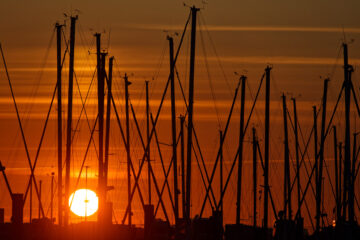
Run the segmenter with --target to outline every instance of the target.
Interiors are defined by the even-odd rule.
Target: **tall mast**
[[[257,216],[256,212],[257,206],[257,144],[256,133],[256,129],[254,128],[252,129],[253,135],[253,227],[255,228],[257,225]]]
[[[354,193],[355,175],[355,167],[356,157],[354,154],[354,157],[351,163],[351,159],[350,158],[349,164],[349,168],[348,172],[350,173],[348,177],[349,189],[348,196],[349,206],[348,210],[349,214],[349,220],[350,224],[355,222],[354,210],[355,191]],[[353,68],[351,65],[348,65],[348,81],[350,85],[351,86],[352,86],[352,82],[351,77],[352,76]],[[355,133],[353,145],[354,150],[356,147],[356,137],[357,133]],[[350,100],[349,102],[349,113],[350,111]],[[350,147],[350,140],[349,142],[349,149]],[[350,119],[349,121],[349,126],[350,124]]]
[[[54,189],[54,172],[52,172],[51,175],[51,192],[50,207],[50,218],[52,222],[53,219],[53,201],[54,195],[53,197]]]
[[[29,206],[30,204],[29,209],[30,207],[29,211],[30,209],[29,216],[29,223],[33,222],[32,221],[32,213],[33,199],[32,194],[33,196],[32,183],[34,181],[30,181],[30,195]]]
[[[40,180],[39,183],[39,197],[38,201],[39,200],[38,215],[38,219],[40,219],[41,213],[41,201],[42,195],[41,197],[42,193],[42,180]]]
[[[223,143],[223,132],[220,130],[220,162],[220,196],[219,194],[220,198],[222,196],[223,186],[223,147],[222,149]],[[223,202],[222,200],[220,206],[221,216],[221,220],[223,223]]]
[[[104,170],[104,186],[107,190],[108,182],[108,169],[109,153],[109,149],[110,129],[110,125],[111,105],[112,85],[112,75],[113,63],[114,57],[110,57],[109,60],[109,71],[108,75],[109,75],[107,83],[108,87],[107,85],[108,90],[107,95],[106,123],[105,142],[105,151]],[[106,189],[105,192],[106,194]],[[106,196],[105,199],[106,201]]]
[[[350,184],[349,195],[349,220],[352,224],[354,221],[354,201],[355,195],[354,197],[355,191],[354,187],[355,183],[355,167],[357,155],[357,137],[358,133],[354,132],[356,133],[353,133],[353,155],[352,160]]]
[[[337,152],[338,146],[337,139],[336,126],[333,126],[334,144],[334,159],[335,177],[335,190],[336,208],[336,221],[339,221],[341,216],[340,204],[339,197],[339,185],[338,166],[338,150]]]
[[[188,128],[187,139],[188,137],[187,146],[187,160],[186,183],[186,218],[189,223],[190,217],[191,195],[191,166],[192,144],[193,120],[193,109],[194,87],[194,81],[195,59],[195,55],[196,33],[196,22],[197,12],[199,9],[194,6],[191,8],[192,18],[191,38],[190,59],[190,65],[189,88],[189,93],[188,116]]]
[[[70,195],[69,191],[70,189],[70,172],[71,144],[72,132],[71,134],[72,126],[72,111],[73,91],[73,87],[74,67],[74,63],[75,31],[75,24],[77,19],[77,15],[76,17],[71,17],[70,40],[69,66],[69,79],[68,102],[68,107],[67,124],[66,147],[66,156],[65,163],[66,167],[65,178],[65,208],[64,225],[67,226],[69,219],[69,207],[67,203]]]
[[[295,144],[296,162],[296,172],[297,186],[297,190],[298,210],[299,211],[298,218],[301,218],[301,207],[300,209],[301,203],[301,193],[300,176],[300,172],[299,149],[298,130],[297,107],[296,109],[296,99],[294,98],[292,98],[293,103],[294,115],[294,126],[295,140]]]
[[[320,140],[321,140],[320,144],[319,161],[318,176],[316,186],[316,207],[317,211],[316,215],[317,219],[316,224],[317,222],[317,229],[319,230],[320,226],[319,226],[321,218],[321,207],[322,187],[322,180],[323,170],[324,154],[325,134],[325,129],[326,111],[327,91],[329,78],[324,80],[324,85],[322,105],[322,114],[321,131]]]
[[[283,94],[282,96],[283,106],[284,136],[284,211],[285,217],[286,219],[286,215],[290,221],[291,219],[291,205],[290,176],[290,168],[289,153],[288,136],[287,117],[286,96]]]
[[[131,163],[130,154],[130,138],[129,119],[129,98],[128,87],[131,83],[128,81],[128,77],[126,73],[125,74],[124,78],[125,88],[125,100],[126,106],[125,104],[126,110],[126,137],[127,165],[128,185],[128,207],[129,211],[128,218],[128,225],[131,226],[132,224],[132,219],[131,200],[131,178],[130,167]]]
[[[182,180],[181,184],[182,190],[182,217],[185,218],[186,214],[186,206],[185,191],[186,193],[185,186],[185,155],[184,132],[184,127],[185,117],[181,115],[180,116],[180,132],[181,150],[181,170]]]
[[[237,209],[236,214],[236,224],[240,224],[241,195],[242,175],[242,170],[243,154],[243,150],[244,130],[244,117],[245,97],[245,87],[246,79],[245,75],[240,77],[241,81],[241,102],[240,119],[240,123],[239,146],[238,167],[238,172],[237,193],[237,200],[236,205]]]
[[[264,215],[263,226],[266,230],[268,227],[268,206],[269,184],[269,134],[270,120],[269,116],[270,110],[270,73],[271,69],[269,66],[265,69],[266,77],[266,81],[265,112],[265,156],[264,162],[265,160],[264,167]]]
[[[61,39],[62,25],[58,24],[56,24],[57,36],[57,122],[58,132],[57,130],[58,138],[58,187],[57,185],[58,191],[58,223],[60,227],[62,224],[63,211],[62,202],[63,194],[62,196],[63,191],[62,184],[62,132],[62,86],[61,73],[62,69],[61,52]]]
[[[171,109],[172,131],[172,150],[173,166],[174,188],[174,193],[175,221],[176,225],[178,222],[179,213],[178,194],[178,186],[177,165],[177,160],[176,127],[176,114],[175,95],[175,91],[174,62],[174,49],[173,38],[168,36],[169,44],[170,66],[170,73],[171,95]]]
[[[100,32],[95,34],[96,39],[97,61],[97,74],[98,82],[97,86],[98,102],[98,118],[99,140],[99,144],[98,177],[99,204],[98,217],[98,221],[102,221],[103,215],[103,209],[105,201],[104,196],[104,177],[103,179],[104,171],[104,166],[103,157],[104,155],[103,150],[104,138],[103,140],[104,130],[104,75],[105,57],[105,53],[101,53],[101,36]]]
[[[147,130],[146,128],[147,140],[147,145],[151,144],[150,143],[150,122],[149,99],[149,83],[147,80],[146,83],[146,120]],[[148,147],[146,157],[147,155],[148,169],[148,185],[149,205],[151,205],[151,171],[150,152],[150,147]]]
[[[317,111],[316,106],[313,106],[313,115],[314,127],[313,125],[314,133],[314,155],[315,161],[314,165],[315,169],[315,181],[317,186],[318,176],[318,143],[317,124]],[[318,201],[316,200],[316,216],[315,214],[316,222],[316,231],[318,232],[320,228],[320,219],[318,216],[318,212],[320,212],[320,206],[317,205]],[[317,199],[317,195],[316,198]]]
[[[351,83],[349,77],[349,72],[350,66],[348,63],[348,51],[347,44],[343,43],[344,66],[344,76],[345,98],[345,138],[344,142],[345,142],[344,165],[344,185],[343,200],[344,204],[343,209],[343,219],[346,220],[347,200],[350,204],[350,168],[351,164],[350,153],[350,110],[351,88]],[[350,208],[349,210],[349,219],[350,217]]]
[[[343,205],[342,202],[342,170],[343,154],[342,152],[343,146],[342,142],[339,142],[339,159],[338,163],[339,172],[338,170],[339,192],[339,202],[340,216],[342,216],[341,213]]]

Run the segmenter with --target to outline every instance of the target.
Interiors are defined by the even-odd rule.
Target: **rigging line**
[[[50,198],[53,198],[53,202],[54,200],[54,196],[55,196],[57,192],[57,188],[55,186],[54,189],[52,196],[51,193],[51,189],[48,189],[47,194],[47,196],[50,195]],[[51,209],[51,205],[49,203],[49,207],[47,208],[45,216],[48,216]],[[50,199],[46,199],[46,203],[47,202],[50,200],[51,202],[51,199]],[[56,181],[54,179],[54,186],[56,185]]]
[[[75,189],[77,189],[81,176],[83,169],[85,165],[86,157],[87,159],[88,152],[90,148],[90,145],[93,140],[93,134],[96,128],[96,126],[99,116],[99,114],[98,113],[94,123],[93,127],[91,131],[91,135],[88,143],[87,146],[83,159],[79,172],[75,186],[74,190]],[[71,201],[69,205],[69,208],[71,208],[73,201],[75,197],[75,195],[72,199],[71,197]],[[76,193],[77,192],[73,193],[76,194]]]
[[[194,127],[193,126],[193,131],[195,139],[196,144],[200,155],[200,159],[202,160],[202,165],[204,169],[206,178],[208,182],[207,181],[208,185],[210,181],[208,174],[203,156],[198,139],[196,132]],[[212,188],[210,189],[215,206],[216,206],[216,199],[214,194]],[[194,152],[195,157],[197,158],[196,153],[196,151],[194,147],[192,147],[192,148]],[[203,170],[201,168],[199,164],[199,168],[201,175],[203,175],[201,171]],[[210,198],[209,198],[212,209],[213,209],[213,205]],[[205,190],[207,186],[206,185],[204,181],[205,188]],[[187,126],[185,122],[186,128]],[[198,162],[198,159],[197,160]]]
[[[167,183],[167,179],[169,174],[170,174],[171,167],[173,163],[173,157],[171,157],[171,160],[167,171],[165,175],[165,179],[162,187],[161,190],[160,196],[162,196],[164,190]],[[160,144],[158,140],[156,130],[155,132],[155,137],[157,144],[158,151],[159,153],[160,159],[162,162],[162,157],[160,148]],[[176,145],[177,146],[179,142],[181,134],[179,133],[177,138]],[[160,203],[160,201],[158,201],[155,212],[155,217]]]
[[[163,64],[165,56],[165,53],[167,45],[166,44],[166,40],[164,40],[163,43],[163,48],[158,60],[157,64],[156,65],[156,72],[153,74],[152,79],[152,80],[157,80],[160,74],[161,68]],[[150,93],[150,97],[153,96],[154,90],[156,86],[157,81],[155,81],[154,87],[152,88]]]
[[[71,142],[73,142],[77,131],[78,129],[79,123],[81,119],[82,113],[85,112],[86,117],[88,125],[90,131],[91,133],[91,129],[88,117],[87,117],[85,109],[85,105],[89,96],[92,84],[93,84],[94,78],[97,70],[95,69],[88,89],[84,101],[81,94],[81,93],[79,84],[77,80],[76,74],[75,73],[75,78],[77,86],[79,92],[82,105],[81,111],[80,112],[79,117],[76,123],[73,135],[72,136]],[[95,149],[96,151],[96,146]]]
[[[90,58],[90,53],[91,46],[95,45],[93,44],[95,40],[94,38],[90,38],[93,39],[89,42],[85,36],[83,29],[81,25],[82,24],[79,24],[79,28],[77,28],[77,30],[79,34],[80,38],[79,39],[81,42],[80,47],[84,48],[83,49],[83,52],[88,52],[89,54],[85,54],[84,60],[85,59],[86,63],[87,62],[89,66],[93,64],[94,62],[93,58]]]
[[[71,142],[73,142],[78,128],[82,113],[83,113],[84,110],[89,130],[91,133],[91,128],[90,124],[85,108],[85,104],[88,98],[92,84],[94,80],[94,75],[95,77],[96,69],[91,80],[90,85],[85,98],[85,101],[83,101],[83,100],[80,89],[79,83],[77,77],[76,73],[74,70],[75,81],[77,85],[81,101],[82,105],[82,109],[81,109],[79,117],[77,122],[76,123],[75,129],[72,137]],[[62,64],[63,64],[65,60],[65,56],[69,46],[68,42],[66,41],[66,37],[64,31],[62,30],[65,41],[66,48]],[[92,138],[95,150],[95,155],[96,153],[97,158],[99,158],[98,153],[96,150],[96,145],[94,139]],[[81,34],[80,35],[81,37]]]
[[[249,116],[246,123],[244,130],[244,135],[245,135],[247,128],[250,122],[250,119],[254,110],[256,102],[257,102],[257,97],[258,99],[259,93],[263,82],[264,76],[265,78],[265,74],[264,72],[261,78],[257,92],[255,96],[255,98],[253,102],[253,104],[250,111]],[[251,97],[252,97],[251,91],[250,93]]]
[[[171,160],[168,169],[168,171],[166,172],[164,164],[162,155],[161,153],[160,144],[158,140],[157,132],[155,130],[154,134],[158,151],[160,160],[161,162],[162,169],[164,173],[165,177],[163,185],[160,193],[160,197],[162,197],[163,192],[165,188],[166,185],[167,187],[171,204],[174,214],[175,212],[175,208],[171,194],[170,185],[169,187],[168,178],[168,174],[169,174],[174,161],[173,157],[171,157]],[[159,200],[156,207],[155,212],[155,217],[158,210],[160,204],[160,200]],[[177,140],[177,144],[180,138],[180,133]],[[153,118],[151,118],[151,121],[153,125]]]
[[[162,196],[158,188],[157,182],[153,172],[152,169],[151,165],[149,165],[151,174],[153,178],[154,183],[163,211],[167,221],[169,222],[169,221],[164,203],[163,204]],[[131,108],[134,119],[142,145],[144,149],[144,154],[146,154],[147,153],[145,145],[137,122],[136,117],[132,104],[130,103]],[[175,208],[172,200],[170,188],[168,184],[167,183],[169,194],[170,200],[173,207],[173,211],[175,212]],[[163,170],[165,175],[166,175],[166,173],[163,161],[162,162],[161,160]],[[157,141],[157,137],[156,130],[154,130],[154,133]],[[150,114],[153,125],[154,124],[152,116]],[[155,124],[154,127],[155,128]],[[162,158],[160,159],[162,160]],[[158,141],[157,142],[158,144]]]
[[[145,83],[141,89],[140,95],[137,102],[135,106],[137,108],[139,108],[140,104],[142,101],[144,94],[146,86]]]
[[[121,124],[117,109],[115,103],[112,93],[113,92],[110,92],[111,102],[112,100],[113,109],[114,109],[117,121],[121,134],[122,139],[127,150],[127,143],[125,139],[125,137]],[[133,189],[131,201],[134,194],[136,188],[137,189],[139,194],[140,200],[144,198],[142,198],[142,196],[140,187],[135,181],[135,185]],[[130,166],[134,176],[138,176],[135,173],[135,171],[131,160],[130,162]],[[127,213],[126,213],[122,223],[124,223],[127,215]],[[108,79],[106,74],[105,73],[105,78],[108,84]],[[143,206],[144,208],[144,204],[143,199],[142,201]],[[129,212],[128,211],[128,205],[126,212]],[[143,164],[144,161],[141,163]],[[141,164],[140,167],[142,167]],[[144,160],[144,158],[142,159]],[[135,179],[136,181],[136,178]]]
[[[145,144],[142,137],[140,127],[139,129],[138,121],[137,121],[134,109],[131,103],[130,104],[130,105],[133,117],[137,130],[139,137],[141,141],[142,146],[144,150],[145,151],[146,149]],[[161,153],[157,137],[156,131],[155,129],[154,135],[155,133],[155,138],[157,142],[160,158],[163,171],[165,176],[166,176],[166,172],[165,167]],[[170,187],[168,183],[167,178],[164,180],[166,180],[169,193],[169,197],[173,208],[174,213],[175,211],[175,209],[171,195],[171,192]],[[143,154],[147,154],[147,152],[143,152],[145,153]],[[150,165],[149,167],[151,167]]]
[[[271,189],[270,188],[268,189],[271,203],[274,215],[276,220],[278,220],[277,212],[275,206],[272,195]],[[265,167],[263,161],[261,150],[259,145],[257,142],[257,147],[258,151],[261,164],[263,170],[264,172]]]
[[[300,206],[299,206],[297,211],[295,215],[295,218],[297,218],[299,214],[299,210],[304,200],[308,189],[311,182],[311,179],[315,171],[316,165],[316,161],[313,165],[307,184],[303,193],[303,195],[300,202]],[[318,156],[320,154],[317,154],[317,158]]]
[[[337,64],[341,55],[342,46],[341,43],[342,41],[340,40],[338,44],[338,51],[337,51],[338,53],[334,64],[333,65],[330,75],[331,78],[335,73],[335,71],[338,65]]]
[[[231,92],[231,88],[227,78],[219,56],[216,50],[214,42],[211,36],[206,24],[205,19],[200,11],[200,18],[203,23],[204,23],[204,27],[210,40],[211,46],[212,46],[216,57],[222,73],[228,88],[229,92]]]
[[[25,202],[27,197],[28,191],[30,187],[32,179],[35,183],[36,182],[35,178],[34,173],[38,160],[38,159],[42,145],[46,130],[46,129],[50,115],[54,99],[56,94],[57,88],[57,84],[55,84],[55,86],[50,104],[47,114],[43,129],[39,144],[37,150],[33,166],[31,167],[30,168],[31,172],[29,180],[24,197],[24,202]]]
[[[200,146],[198,138],[194,127],[193,126],[193,131],[195,139],[196,144],[200,155],[200,157],[207,181],[207,182],[209,185],[210,181],[208,173],[203,156]],[[214,194],[212,188],[210,189],[213,200],[215,205],[216,205],[216,199]],[[194,147],[193,150],[196,157],[195,149]],[[210,200],[210,204],[212,205],[212,203]],[[200,170],[201,172],[201,167]],[[205,187],[206,189],[206,184]]]
[[[86,112],[85,106],[87,97],[88,97],[88,93],[90,92],[91,86],[92,83],[94,78],[93,78],[90,85],[86,96],[85,101],[83,100],[82,95],[80,89],[80,87],[77,80],[77,76],[74,70],[75,81],[77,85],[79,93],[80,99],[81,99],[82,107],[80,115],[78,119],[76,127],[79,127],[78,126],[78,122],[79,124],[81,117],[83,111],[85,115],[87,121],[86,121],[90,132],[91,132],[91,128],[90,123],[88,116]],[[95,141],[92,137],[92,140],[94,147],[97,158],[99,158],[98,153],[96,149],[96,146]],[[74,132],[72,140],[73,140],[76,134],[77,130],[77,128],[76,128]],[[94,77],[95,73],[95,71],[93,76]]]
[[[298,171],[295,171],[296,174],[294,178],[290,189],[290,193],[292,192],[294,187],[295,187],[295,184],[298,177],[298,174],[301,174],[296,172]],[[293,131],[295,131],[294,124],[290,114],[288,110],[287,109],[288,120],[289,118],[290,125]],[[305,170],[306,168],[307,177],[309,177],[309,173],[306,164],[304,164]],[[315,191],[313,186],[311,182],[311,188],[314,195],[315,198]],[[302,154],[302,152],[300,146],[298,146],[301,156]],[[299,163],[299,168],[301,167],[301,163]],[[298,128],[300,124],[299,125],[299,120],[298,123]],[[334,198],[335,196],[334,192],[333,190]],[[308,138],[311,138],[311,134],[310,137]],[[320,112],[319,110],[318,113]]]
[[[3,63],[5,68],[6,74],[12,97],[15,109],[16,110],[17,118],[21,132],[23,142],[26,153],[27,158],[28,162],[30,168],[32,168],[32,164],[30,156],[28,149],[26,140],[22,125],[21,120],[16,102],[15,97],[12,86],[6,63],[4,54],[1,43],[0,46],[0,47]],[[39,200],[40,204],[40,210],[42,214],[43,218],[44,216],[44,211],[42,207],[41,201],[36,181],[34,184],[37,196]]]
[[[144,164],[146,155],[144,154],[141,160],[137,175],[135,175],[135,183],[132,190],[130,200],[132,200],[135,190],[136,187],[138,187],[138,180],[140,176],[142,168]],[[169,76],[163,93],[158,110],[155,118],[154,125],[155,126],[156,126],[165,97],[170,81],[170,76]],[[190,15],[189,13],[189,17],[185,26],[185,28],[179,45],[174,59],[174,66],[176,63],[177,59],[180,49],[182,45],[183,36],[185,35],[185,32],[190,19]],[[122,221],[124,223],[126,218],[129,213],[129,203],[126,209],[124,217]],[[150,133],[149,140],[151,141],[155,128],[153,127]],[[146,151],[147,153],[150,146],[151,145],[147,144]],[[113,103],[115,109],[115,104],[112,94],[111,96]],[[116,115],[118,111],[115,110]]]
[[[160,193],[157,183],[156,178],[155,176],[152,168],[150,164],[150,172],[153,179],[153,182],[157,193],[161,203],[162,207],[166,220],[169,223],[170,222],[168,217],[164,203],[161,197],[160,198]]]
[[[135,188],[137,187],[139,188],[138,182],[145,160],[146,154],[144,154],[141,160],[141,162],[138,170],[138,174],[136,175],[135,176],[135,182],[131,192],[131,195],[130,200],[132,200],[135,192]],[[169,77],[166,85],[165,88],[160,104],[155,120],[155,124],[154,127],[156,125],[160,112],[165,98],[166,92],[170,82],[170,78]],[[123,223],[124,223],[127,216],[128,213],[129,215],[129,205],[128,205],[123,219],[122,222]],[[149,137],[150,141],[149,142],[150,142],[155,130],[155,128],[153,127]],[[148,142],[145,152],[147,152],[150,146],[150,145]],[[114,100],[113,103],[114,105]],[[114,107],[115,109],[115,106]]]
[[[324,137],[324,142],[329,132],[330,127],[334,116],[339,102],[342,94],[342,92],[344,88],[344,84],[343,84],[341,89],[336,103],[331,117],[326,131]],[[312,176],[315,168],[315,163],[312,168],[311,174],[310,174],[308,182],[306,187],[304,191],[304,194],[300,203],[300,205],[302,204],[304,197],[305,199],[305,195],[307,192],[307,190],[311,181]],[[304,156],[306,152],[306,150],[302,156],[302,159],[300,163],[300,167],[301,165],[301,164],[304,160]],[[311,135],[313,131],[313,129],[312,128],[308,142],[309,144],[311,136]],[[317,157],[318,157],[321,150],[320,148],[319,153],[317,153]],[[299,211],[296,214],[296,218],[299,213]],[[318,115],[320,111],[320,108],[317,114]],[[295,184],[295,182],[292,183]],[[306,148],[307,150],[307,147]]]
[[[202,29],[199,20],[200,29],[199,27],[200,33],[201,44],[204,56],[204,60],[208,78],[210,89],[215,111],[216,113],[218,124],[218,128],[221,129],[221,120],[219,116],[218,106],[217,106],[216,102],[216,98],[213,85],[212,80],[209,69],[209,66],[207,58],[207,53],[205,47],[204,39]]]
[[[215,175],[216,168],[219,160],[220,158],[220,154],[222,147],[224,141],[222,141],[222,144],[220,144],[216,159],[213,168],[212,173],[210,178],[209,185],[206,191],[205,199],[204,199],[200,214],[200,218],[202,216],[206,202],[208,197],[209,191],[211,188],[211,184]],[[224,131],[223,135],[223,139],[225,140],[228,128],[231,118],[235,103],[237,97],[240,84],[240,81],[239,81],[237,86],[235,92],[232,104],[230,110],[226,125]],[[236,156],[237,155],[239,154],[239,148],[238,148]]]
[[[305,201],[305,205],[308,216],[314,232],[316,228],[315,227],[314,222],[313,224],[313,219],[312,219],[310,210],[307,203],[306,198]],[[303,191],[300,185],[300,190],[303,195]]]
[[[160,69],[163,63],[166,49],[167,47],[166,40],[163,41],[163,46],[164,46],[158,62],[157,67],[158,71],[153,75],[153,80],[155,80],[158,78],[160,71]],[[179,46],[177,50],[176,55],[174,61],[174,66],[175,68],[175,64],[180,51],[180,47],[181,47],[185,36],[186,30],[191,18],[191,11],[188,16],[188,18],[185,24],[185,26],[182,35],[180,39]],[[151,97],[155,88],[155,86],[153,87],[151,91],[150,96]]]
[[[342,91],[344,90],[345,85],[343,84],[338,97],[337,101],[335,106],[331,117],[327,128],[324,136],[324,142],[328,134],[331,127],[331,124],[336,111],[337,107],[342,95]]]
[[[296,173],[293,182],[293,184],[290,189],[290,195],[292,191],[293,190],[294,184],[298,178],[300,174],[297,170],[296,172],[296,165],[294,162],[293,158],[291,158],[292,160],[292,165],[295,172]],[[315,229],[311,216],[306,199],[305,200],[305,205],[311,224],[313,228],[314,231]],[[290,110],[286,109],[290,124],[293,131],[295,131],[295,129],[294,124],[289,111]],[[304,164],[308,177],[309,177],[308,168],[307,170],[306,164]],[[315,192],[313,187],[311,183],[311,185],[312,191],[315,197]],[[298,149],[299,149],[301,156],[302,154],[302,152],[300,147],[298,144]],[[300,184],[300,190],[302,194],[303,192],[303,191]],[[298,120],[298,129],[300,126],[300,124]],[[322,203],[323,207],[325,206]],[[288,198],[286,201],[288,202]],[[300,171],[300,166],[299,169]]]
[[[31,94],[31,99],[34,99],[36,94],[38,91],[40,84],[40,82],[43,76],[44,70],[49,54],[55,34],[55,28],[54,28],[51,36],[50,39],[49,43],[47,47],[43,61],[41,65],[41,69],[39,72],[39,74],[38,81],[34,84],[36,87]],[[34,101],[32,101],[32,103],[25,114],[27,115],[24,120],[25,120],[25,124],[24,125],[26,129],[27,123],[30,117],[30,113],[32,110],[34,105]]]
[[[86,39],[85,35],[84,31],[85,32],[83,29],[83,25],[82,27],[81,20],[78,25],[78,30],[79,34],[81,37],[81,41],[83,41],[87,46],[83,48],[91,49],[91,46],[93,46],[92,44],[94,40],[94,39],[93,37],[90,44],[89,41],[86,41],[87,37]]]
[[[352,93],[353,93],[353,96],[357,111],[358,115],[359,116],[360,116],[360,112],[359,105],[357,100],[355,91],[354,86],[352,82],[353,81],[350,81]],[[356,128],[356,124],[355,122],[355,126]]]
[[[198,166],[200,173],[203,184],[205,189],[207,188],[207,184],[206,184],[202,170],[197,156],[194,146],[192,146],[193,152]],[[214,211],[214,207],[212,202],[210,197],[209,200],[211,207],[212,211]],[[215,205],[217,204],[215,203],[214,203]]]
[[[204,166],[206,177],[209,184],[210,182],[209,176],[208,174],[202,153],[198,139],[195,129],[194,125],[193,127],[193,131],[197,146],[198,150],[199,150],[203,166]],[[186,111],[184,117],[186,117],[188,112],[188,107],[186,98],[184,92],[179,76],[178,72],[175,66],[175,69],[179,85],[186,108]],[[213,190],[212,188],[210,189],[213,200],[216,206],[216,200],[215,196],[213,192]]]

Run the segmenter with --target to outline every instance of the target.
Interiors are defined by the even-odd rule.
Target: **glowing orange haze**
[[[345,13],[355,11],[358,1],[353,1],[352,6],[340,11],[328,10],[322,14],[325,22],[318,21],[317,15],[324,8],[316,3],[309,11],[305,5],[297,6],[296,12],[291,4],[280,0],[287,11],[279,13],[279,3],[254,4],[246,1],[243,5],[252,10],[239,14],[236,8],[240,3],[210,3],[200,16],[209,23],[210,39],[205,27],[200,27],[197,44],[195,96],[195,126],[208,171],[212,170],[219,141],[219,131],[224,129],[238,79],[234,72],[248,75],[245,118],[247,117],[263,71],[267,64],[273,64],[271,92],[271,188],[274,193],[282,193],[282,148],[283,140],[281,95],[284,91],[288,97],[297,97],[299,119],[305,139],[310,133],[312,122],[312,105],[319,106],[322,92],[323,78],[330,74],[329,109],[332,109],[342,82],[342,63],[338,53],[342,34],[334,16],[344,19],[347,29],[347,39],[360,38],[359,23],[352,14]],[[104,11],[100,13],[87,1],[79,18],[75,70],[82,98],[86,96],[95,68],[96,59],[93,32],[88,26],[96,27],[97,31],[107,30],[103,35],[103,47],[109,42],[109,54],[115,56],[113,92],[121,120],[124,121],[124,93],[122,76],[126,71],[130,76],[130,92],[131,102],[134,106],[143,136],[146,128],[145,119],[144,80],[150,80],[151,111],[155,116],[168,74],[168,51],[163,26],[168,26],[179,31],[187,16],[187,10],[166,1],[161,1],[163,5],[158,10],[150,11],[157,3],[144,1],[141,9],[131,3],[117,3],[117,11],[107,9],[112,5],[108,2],[100,7]],[[62,9],[68,9],[69,3],[36,3],[30,7],[27,2],[15,8],[10,1],[0,4],[0,9],[8,9],[8,13],[0,14],[0,31],[4,38],[2,42],[32,161],[35,156],[47,112],[56,81],[55,46],[54,38],[47,49],[55,21],[61,19]],[[1,157],[14,192],[24,192],[30,173],[2,62],[0,68],[0,149]],[[109,192],[108,199],[114,202],[115,218],[120,222],[126,207],[126,154],[114,113],[112,111],[110,150],[109,184],[115,186],[115,190]],[[46,211],[49,216],[51,172],[57,172],[56,137],[56,107],[53,106],[48,127],[36,171],[37,180],[43,180],[43,198]],[[250,223],[252,216],[251,207],[252,197],[250,128],[256,126],[262,149],[263,131],[264,94],[262,90],[252,121],[246,134],[242,215],[243,223]],[[83,114],[73,142],[72,189],[74,186],[89,139],[90,131]],[[238,98],[225,144],[225,175],[227,175],[234,157],[238,142],[239,122],[239,102]],[[157,127],[159,142],[170,144],[170,99],[168,95]],[[197,165],[194,158],[192,214],[198,214],[204,197],[204,189]],[[236,199],[236,174],[233,174],[225,199],[225,223],[234,222],[234,210]],[[187,35],[176,66],[187,97],[188,61],[188,37]],[[137,170],[143,154],[142,147],[133,121],[131,127],[132,159]],[[94,190],[97,186],[97,162],[95,149],[92,144],[86,163],[89,167],[89,186]],[[92,127],[97,111],[96,80],[90,89],[86,107],[89,122]],[[160,157],[154,141],[151,150],[154,170],[160,186],[164,180]],[[10,218],[10,198],[6,191],[4,181],[0,178],[0,207],[5,207],[6,219]],[[360,41],[355,41],[350,47],[350,64],[357,66],[360,62]],[[81,108],[81,100],[77,85],[74,85],[74,124],[78,119]],[[134,213],[135,223],[143,223],[143,214],[138,195],[134,194]],[[67,58],[63,73],[64,104],[63,127],[65,133],[67,93]],[[177,115],[186,113],[180,90],[177,85]],[[162,155],[167,169],[171,156],[171,148],[161,144]],[[147,176],[145,167],[140,183],[144,197],[147,202]],[[282,205],[282,194],[273,194],[278,211]],[[164,199],[168,208],[169,217],[173,219],[168,194],[165,190]],[[214,192],[218,196],[218,172],[215,177]],[[29,201],[25,205],[25,220],[29,219]],[[85,187],[85,177],[83,172],[78,188]],[[330,146],[326,154],[331,166],[332,153]],[[355,85],[360,77],[359,72],[355,71],[353,77]],[[3,18],[16,18],[10,26]],[[312,212],[313,198],[309,193],[308,201]],[[37,201],[34,201],[34,213],[33,217],[37,217]],[[325,185],[325,195],[330,196],[330,187]],[[48,12],[34,8],[40,6],[48,7]],[[291,134],[290,143],[293,152],[294,139]],[[289,111],[292,115],[292,103],[288,101]],[[151,196],[157,201],[156,193],[154,188]],[[332,206],[332,200],[325,198],[328,206]],[[262,183],[262,174],[259,170],[258,181]],[[340,113],[335,119],[337,125],[341,119]],[[205,215],[209,215],[211,210],[208,204]],[[301,175],[304,185],[307,174]],[[165,217],[159,208],[158,217]],[[261,220],[262,204],[258,211]],[[88,219],[96,220],[96,213]],[[74,214],[71,221],[79,221]],[[338,6],[332,0],[329,6]],[[98,132],[93,136],[97,143]],[[304,12],[312,15],[304,18]],[[175,38],[177,47],[179,38]],[[179,121],[176,127],[179,133]],[[313,26],[314,21],[320,25]]]

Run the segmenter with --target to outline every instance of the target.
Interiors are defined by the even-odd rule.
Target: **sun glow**
[[[70,210],[75,214],[82,217],[89,216],[93,215],[98,209],[98,197],[94,191],[87,189],[79,189],[72,193],[69,199],[69,202]]]

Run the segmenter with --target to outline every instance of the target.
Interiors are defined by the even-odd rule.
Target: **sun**
[[[69,202],[70,210],[75,214],[82,217],[89,216],[93,215],[98,209],[98,197],[94,191],[87,189],[79,189],[72,193],[69,199]]]

